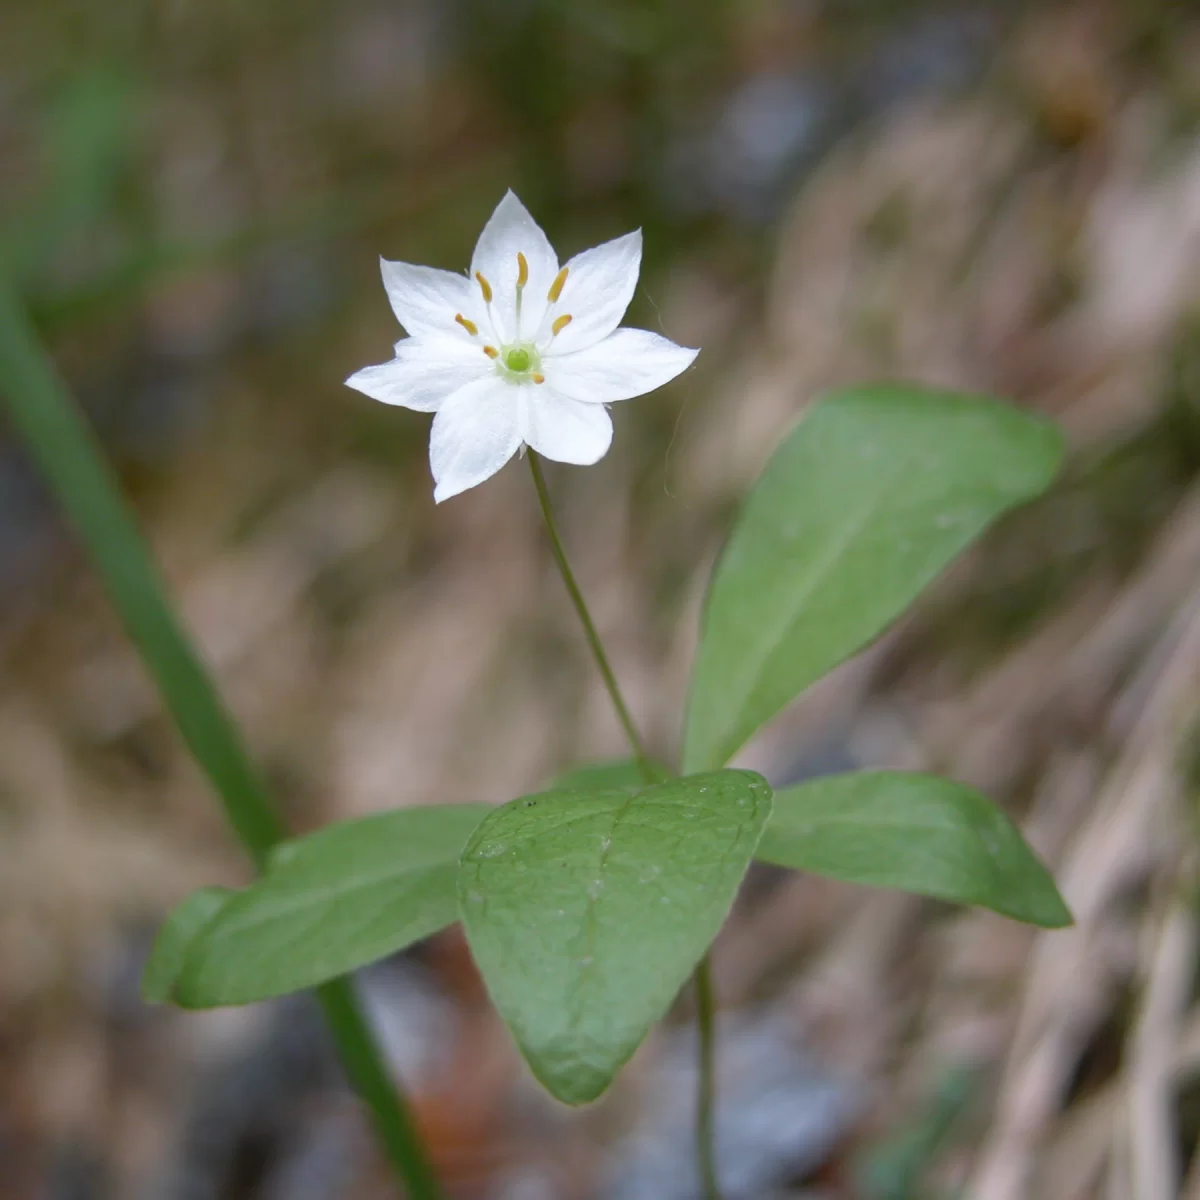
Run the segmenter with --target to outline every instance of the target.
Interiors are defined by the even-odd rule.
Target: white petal
[[[557,354],[569,353],[590,347],[613,332],[623,317],[635,290],[639,275],[642,249],[642,233],[638,230],[578,254],[567,263],[568,275],[559,299],[548,316],[552,319],[569,313],[573,320],[548,344],[551,352]]]
[[[470,274],[473,282],[478,271],[489,282],[493,294],[492,309],[497,331],[505,341],[532,337],[540,324],[546,307],[546,295],[558,271],[557,257],[545,234],[511,189],[499,203],[480,235],[474,251]],[[523,291],[520,329],[516,317],[516,287],[518,276],[518,252],[524,255],[528,268],[528,281]]]
[[[479,324],[479,296],[466,277],[444,270],[381,259],[381,271],[385,288],[395,315],[409,335],[415,337],[433,334],[470,341],[471,336],[466,329],[455,321],[456,315],[461,314]]]
[[[567,396],[592,404],[603,404],[632,398],[657,389],[676,377],[693,362],[699,351],[680,346],[652,332],[623,327],[593,347],[570,354],[546,356],[541,367],[548,385]]]
[[[501,469],[520,446],[519,416],[520,388],[493,375],[468,384],[447,398],[433,420],[430,447],[430,461],[435,483],[434,499],[438,503],[481,483]]]
[[[592,465],[605,455],[612,441],[612,422],[606,409],[602,406],[583,403],[558,393],[548,384],[534,385],[521,388],[525,399],[522,440],[543,456],[551,460],[579,465]]]
[[[423,412],[435,412],[450,394],[472,381],[494,372],[493,364],[478,345],[466,344],[447,338],[409,338],[397,343],[393,361],[360,370],[346,380],[347,385],[378,401]]]

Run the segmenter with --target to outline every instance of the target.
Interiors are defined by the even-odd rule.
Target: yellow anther
[[[478,326],[460,313],[455,315],[455,321],[461,325],[470,335],[474,336],[478,334]]]
[[[526,259],[522,252],[517,252],[518,267],[517,288],[523,288],[528,281],[528,264]]]
[[[558,273],[549,289],[547,297],[550,302],[557,302],[561,294],[569,273],[569,267],[563,267]]]
[[[475,277],[481,288],[485,303],[491,304],[492,299],[492,290],[491,286],[482,273],[477,271]]]
[[[531,377],[533,382],[536,384],[543,384],[545,381],[545,376],[539,373],[534,373]]]
[[[555,319],[551,327],[553,336],[557,336],[572,320],[572,315],[568,314],[564,314]]]
[[[494,347],[490,345],[485,345],[483,348],[484,352],[489,358],[496,359],[499,355],[499,351]]]

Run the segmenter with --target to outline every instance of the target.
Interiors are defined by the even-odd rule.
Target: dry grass
[[[701,256],[680,265],[656,298],[665,328],[710,349],[707,389],[664,434],[630,414],[613,455],[596,471],[557,474],[568,538],[636,712],[660,747],[672,745],[704,577],[730,504],[807,401],[829,385],[885,375],[1005,394],[1061,419],[1073,447],[1072,469],[1058,492],[987,539],[898,630],[816,689],[750,750],[745,761],[781,778],[814,748],[834,744],[864,763],[937,768],[986,789],[1014,813],[1058,877],[1078,923],[1068,932],[1034,933],[992,916],[800,877],[749,897],[721,942],[717,978],[726,1001],[766,1003],[835,1070],[865,1083],[870,1101],[851,1147],[909,1125],[947,1070],[969,1065],[978,1084],[973,1105],[929,1164],[929,1178],[977,1200],[1200,1200],[1200,1157],[1189,1162],[1195,1115],[1181,1100],[1200,1077],[1194,765],[1200,714],[1200,325],[1200,149],[1175,133],[1175,102],[1153,80],[1124,71],[1105,5],[1081,5],[1030,18],[993,79],[967,99],[905,106],[843,145],[803,190],[781,231],[760,328],[717,268]],[[279,407],[248,374],[223,385],[218,422],[143,508],[187,617],[298,828],[391,805],[510,798],[574,759],[621,753],[620,734],[587,670],[518,469],[434,514],[422,492],[362,457],[327,463],[318,433],[280,434]],[[123,1194],[161,1169],[199,1065],[255,1044],[259,1016],[133,1016],[128,1007],[131,943],[193,885],[245,878],[205,794],[85,573],[71,565],[57,574],[49,601],[11,615],[0,701],[0,1113],[22,1141],[3,1194],[28,1196],[56,1138],[101,1148]],[[431,950],[431,971],[457,1002],[448,1063],[417,1081],[422,1114],[461,1196],[483,1195],[498,1162],[553,1161],[559,1194],[586,1196],[597,1143],[633,1119],[652,1050],[606,1107],[569,1120],[532,1102],[455,940]],[[1172,78],[1196,78],[1200,40],[1170,47]],[[642,436],[661,439],[648,472],[631,461]],[[263,462],[263,448],[286,438],[287,470]],[[860,1194],[835,1168],[822,1195]],[[354,1196],[386,1191],[354,1168]]]

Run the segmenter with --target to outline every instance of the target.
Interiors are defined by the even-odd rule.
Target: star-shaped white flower
[[[358,371],[345,382],[376,400],[435,414],[429,450],[437,503],[479,484],[500,470],[523,445],[555,461],[589,466],[604,456],[612,440],[612,423],[605,405],[651,392],[682,373],[698,354],[649,331],[618,327],[633,294],[640,270],[641,234],[639,230],[574,256],[562,269],[548,239],[513,192],[506,193],[476,243],[469,276],[382,259],[383,280],[395,314],[409,335],[396,344],[394,360]]]

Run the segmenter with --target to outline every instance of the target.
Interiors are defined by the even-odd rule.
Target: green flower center
[[[505,366],[514,373],[523,373],[529,370],[532,364],[532,359],[528,350],[522,347],[515,347],[508,350],[504,356]]]

